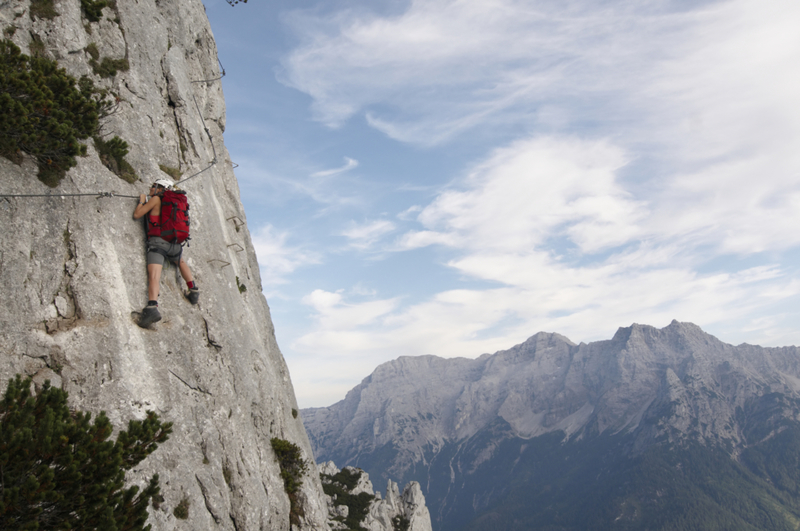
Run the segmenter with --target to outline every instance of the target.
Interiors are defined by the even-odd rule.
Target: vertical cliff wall
[[[117,96],[120,107],[102,123],[103,134],[121,136],[130,146],[129,160],[141,181],[130,185],[105,167],[89,139],[87,152],[54,191],[37,181],[35,161],[26,158],[20,166],[0,156],[0,194],[93,194],[99,191],[138,197],[155,178],[166,177],[158,167],[179,168],[185,178],[209,166],[216,156],[218,163],[183,185],[191,201],[192,241],[184,254],[202,291],[199,305],[191,306],[181,295],[185,286],[173,267],[164,268],[160,300],[163,319],[149,331],[137,327],[130,314],[147,304],[143,225],[131,218],[137,199],[103,196],[1,197],[0,206],[0,388],[16,373],[34,376],[39,383],[49,379],[69,392],[71,406],[93,412],[106,411],[117,429],[151,409],[175,426],[170,440],[127,476],[138,484],[157,471],[165,501],[150,513],[154,530],[193,529],[289,529],[289,505],[269,439],[277,437],[297,443],[312,463],[300,497],[304,510],[302,529],[326,529],[326,508],[307,436],[300,420],[287,368],[277,345],[238,188],[223,141],[225,111],[214,39],[201,0],[117,0],[115,6],[105,8],[100,22],[89,22],[81,11],[81,0],[56,0],[54,18],[31,17],[31,0],[0,0],[0,21],[5,33],[27,54],[33,45],[77,78],[85,74]],[[129,69],[103,79],[90,65],[93,56],[128,60]],[[171,511],[185,497],[190,503],[188,520],[176,520]]]

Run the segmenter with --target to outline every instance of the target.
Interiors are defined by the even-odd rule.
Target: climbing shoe
[[[196,305],[198,303],[199,297],[199,289],[195,287],[188,290],[185,295],[188,300],[192,305]]]
[[[143,328],[147,328],[152,324],[157,322],[161,320],[161,316],[157,306],[146,306],[141,313],[137,324]]]

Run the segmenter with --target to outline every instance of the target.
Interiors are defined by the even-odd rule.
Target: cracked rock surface
[[[131,317],[147,303],[143,224],[131,218],[137,198],[76,196],[0,199],[0,388],[17,373],[33,376],[37,386],[47,380],[69,392],[71,406],[93,412],[105,410],[117,430],[150,409],[174,424],[172,437],[127,477],[137,485],[157,471],[165,500],[149,517],[154,530],[289,530],[289,503],[269,440],[275,436],[297,444],[312,464],[299,497],[305,510],[300,529],[328,529],[326,506],[307,435],[300,420],[291,413],[298,408],[287,368],[278,347],[236,181],[223,140],[225,109],[214,40],[201,0],[117,0],[115,9],[104,8],[102,21],[90,24],[81,14],[80,0],[55,1],[58,16],[51,20],[31,19],[29,0],[0,1],[0,25],[16,28],[10,38],[27,54],[34,37],[44,44],[44,53],[75,77],[90,75],[97,86],[110,89],[120,101],[116,112],[103,121],[101,131],[108,138],[118,134],[131,147],[127,158],[141,181],[129,185],[105,167],[88,139],[88,151],[54,191],[37,180],[35,163],[28,157],[19,166],[0,156],[0,194],[93,194],[102,192],[139,197],[154,179],[165,176],[159,165],[180,170],[185,178],[207,169],[181,186],[189,193],[192,239],[184,254],[201,289],[200,303],[194,307],[182,296],[185,285],[173,266],[163,269],[159,302],[163,320],[145,331]],[[101,58],[127,59],[131,68],[103,79],[93,72],[87,47],[94,42]],[[177,520],[171,512],[185,496],[190,503],[188,520]]]
[[[369,531],[393,531],[401,526],[400,518],[408,524],[407,531],[432,531],[431,519],[420,484],[415,481],[408,483],[401,495],[398,485],[389,479],[387,483],[386,498],[382,500],[380,492],[375,492],[367,472],[354,467],[345,467],[350,473],[359,475],[356,485],[351,490],[339,484],[349,494],[355,496],[364,493],[374,497],[364,518],[359,525]],[[349,508],[334,496],[326,496],[330,519],[329,524],[332,530],[348,528],[342,520],[349,515]],[[319,473],[329,476],[334,476],[340,472],[332,460],[319,465]],[[327,478],[323,481],[332,482],[331,478]]]

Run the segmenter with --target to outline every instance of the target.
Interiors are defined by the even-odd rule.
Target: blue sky
[[[726,342],[780,346],[800,343],[800,3],[795,0],[649,1],[557,0],[426,0],[371,2],[356,0],[255,0],[232,7],[223,0],[204,0],[226,74],[223,84],[227,107],[225,142],[233,158],[279,344],[288,362],[300,407],[330,406],[381,363],[402,355],[476,356],[511,347],[539,331],[558,332],[578,343],[610,338],[618,327],[638,323],[664,327],[673,319],[694,322]]]

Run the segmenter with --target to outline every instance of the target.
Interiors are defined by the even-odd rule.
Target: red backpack
[[[160,214],[161,234],[161,238],[169,242],[182,243],[189,239],[189,216],[188,212],[189,208],[187,196],[185,191],[181,191],[165,190],[161,199],[161,210]]]

